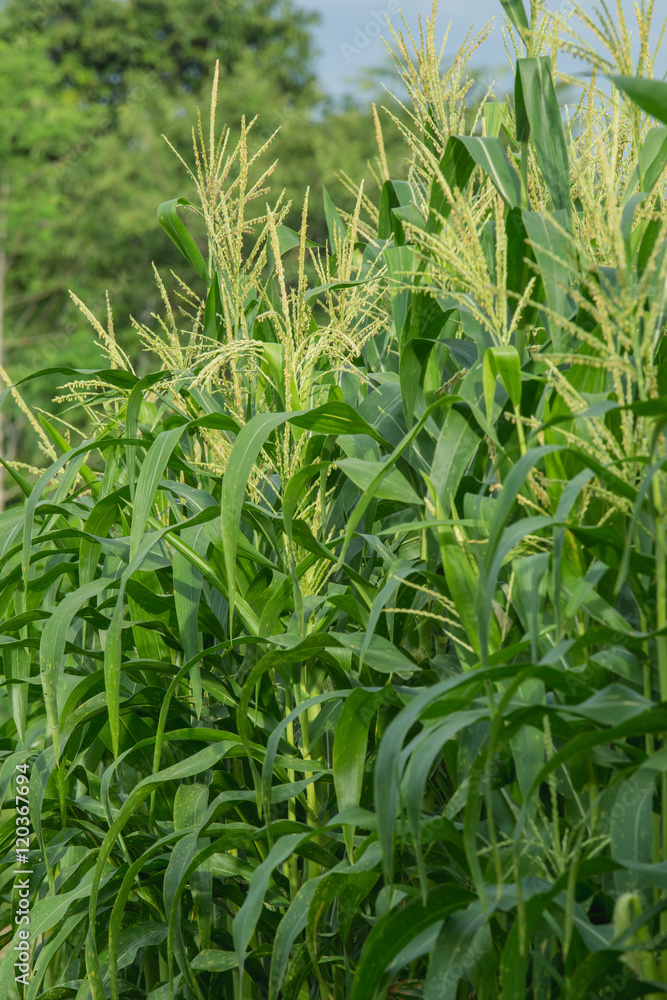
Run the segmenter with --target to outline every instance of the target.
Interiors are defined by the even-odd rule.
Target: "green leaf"
[[[571,706],[571,712],[604,725],[614,726],[640,715],[651,707],[652,702],[623,684],[615,683],[593,693],[590,697],[576,705]]]
[[[213,913],[211,861],[207,859],[188,875],[202,947],[206,948],[210,947]],[[178,787],[174,801],[174,829],[183,829],[201,824],[206,816],[209,791],[204,784],[197,783]],[[170,941],[174,922],[178,918],[178,910],[176,905],[180,897],[179,886],[172,894],[167,883],[167,873],[165,873],[164,894],[166,905],[171,892],[171,906],[165,905],[168,914]],[[208,845],[205,838],[200,840],[195,839],[195,847],[200,848]],[[182,930],[175,928],[178,934],[182,937]],[[181,952],[185,954],[184,945]]]
[[[288,725],[310,709],[325,702],[333,700],[342,700],[348,692],[344,691],[328,691],[313,696],[303,701],[284,718],[273,730],[267,743],[262,771],[262,786],[261,799],[258,795],[258,807],[262,813],[264,803],[268,804],[272,799],[271,781],[273,776],[273,772],[279,741]],[[304,752],[309,752],[310,747],[304,747]],[[269,831],[269,839],[271,843],[272,835]]]
[[[161,371],[148,374],[135,384],[130,394],[125,411],[125,429],[127,437],[131,439],[138,439],[138,429],[140,412],[144,399],[144,393],[162,378],[166,377],[167,373]],[[128,471],[128,481],[131,501],[134,502],[135,496],[136,472],[136,463],[137,445],[128,443],[125,448]]]
[[[637,191],[651,193],[667,167],[667,128],[661,127],[654,127],[648,131],[638,153],[638,164],[631,175],[622,202],[627,203],[632,195]]]
[[[33,380],[55,374],[63,374],[69,377],[83,376],[85,378],[95,379],[128,391],[140,380],[135,375],[123,369],[78,369],[66,366],[57,366],[55,367],[45,368],[27,375],[18,380],[13,386],[9,386],[0,393],[0,406],[13,389],[20,385]]]
[[[46,992],[40,994],[38,1000],[67,1000],[67,998],[75,998],[78,992],[78,985],[70,987],[66,985],[49,988]]]
[[[667,81],[620,75],[615,75],[610,78],[615,86],[622,91],[639,107],[648,114],[667,125]]]
[[[622,863],[630,861],[648,864],[651,860],[653,833],[653,801],[656,782],[656,773],[649,770],[639,769],[621,782],[609,804],[610,853],[612,858]],[[618,893],[634,891],[637,887],[637,880],[630,871],[616,871],[613,876]]]
[[[479,951],[478,943],[482,940],[486,930],[484,926],[484,916],[480,912],[479,904],[475,903],[465,912],[454,914],[445,921],[439,933],[439,937],[431,955],[424,990],[424,1000],[456,1000],[459,981],[468,975],[469,967]]]
[[[363,494],[347,523],[343,547],[338,560],[337,566],[341,566],[346,551],[357,525],[363,516],[368,506],[372,501],[385,476],[422,429],[429,417],[443,406],[451,406],[460,401],[458,396],[441,397],[438,401],[427,408],[418,421],[398,443],[388,458],[381,466],[377,474]]]
[[[157,211],[158,220],[160,224],[186,259],[198,274],[208,288],[210,280],[208,267],[195,241],[179,218],[177,210],[179,206],[195,208],[187,199],[181,197],[169,200],[160,204]]]
[[[214,341],[218,341],[221,339],[222,327],[222,321],[224,318],[224,309],[222,301],[220,278],[218,272],[214,272],[210,285],[205,305],[203,335],[208,338]]]
[[[427,227],[428,233],[436,233],[441,232],[443,221],[447,219],[451,211],[452,205],[450,193],[457,189],[462,192],[465,188],[471,176],[475,166],[475,162],[464,144],[458,142],[456,137],[452,136],[448,139],[445,151],[433,180],[431,190],[429,202],[429,213]]]
[[[507,111],[507,102],[489,101],[484,103],[483,112],[486,129],[486,136],[499,137],[502,128],[508,120]]]
[[[338,251],[343,245],[347,237],[347,229],[325,187],[322,187],[323,194],[324,208],[331,252]]]
[[[31,657],[30,650],[23,648],[9,648],[5,650],[4,661],[4,674],[12,708],[12,717],[22,741],[25,737],[29,697],[28,683],[31,673]],[[51,689],[50,700],[48,704],[45,697],[45,707],[47,711],[47,730],[50,730],[54,746],[58,747],[57,708],[54,697],[57,693],[57,681],[54,675],[42,679],[42,684],[51,685],[56,688],[55,692]],[[17,616],[19,620],[25,616]],[[55,730],[53,721],[55,717]]]
[[[318,285],[308,290],[305,295],[305,301],[309,301],[314,298],[319,296],[328,291],[342,290],[362,286],[376,279],[374,275],[367,278],[357,280],[341,281],[333,281]]]
[[[428,895],[428,883],[421,842],[422,804],[427,783],[437,762],[441,759],[444,745],[457,736],[470,725],[474,725],[487,714],[482,710],[473,709],[468,711],[452,712],[441,722],[429,727],[411,742],[409,756],[406,762],[404,774],[400,776],[400,770],[395,772],[396,780],[400,785],[416,855],[422,898],[425,903]],[[389,809],[384,817],[391,822]]]
[[[119,938],[117,957],[117,965],[119,969],[125,968],[134,962],[139,951],[148,947],[156,947],[167,938],[167,926],[163,923],[146,921],[141,923],[134,924],[124,929]],[[100,957],[104,960],[104,952]]]
[[[568,153],[561,111],[556,95],[551,74],[551,61],[549,57],[517,59],[517,68],[515,97],[518,141],[527,141],[528,124],[534,142],[537,161],[556,210],[565,212],[569,223],[571,208]]]
[[[302,502],[306,485],[312,481],[315,476],[319,475],[320,493],[326,486],[326,471],[329,467],[329,462],[317,462],[299,469],[290,479],[285,488],[283,496],[283,519],[284,529],[290,545],[289,556],[293,587],[295,612],[299,621],[303,623],[303,602],[294,552],[293,541],[294,516],[298,506]]]
[[[304,985],[308,988],[305,978],[311,967],[311,963],[310,954],[304,941],[302,944],[297,947],[289,965],[287,973],[285,977],[283,988],[283,1000],[301,1000],[303,997],[303,989]]]
[[[483,380],[487,419],[491,421],[495,392],[496,380],[499,375],[501,381],[507,392],[515,411],[519,408],[522,394],[520,357],[515,347],[509,346],[489,347],[484,354],[483,365]]]
[[[152,509],[156,492],[170,458],[184,431],[186,424],[169,430],[163,431],[158,435],[145,456],[137,484],[130,538],[130,560],[136,555]]]
[[[191,968],[197,971],[212,972],[225,972],[237,968],[238,962],[236,954],[232,952],[213,950],[208,949],[201,952],[192,959]]]
[[[441,382],[437,353],[433,354],[438,341],[412,336],[403,343],[399,365],[400,384],[403,413],[407,427],[411,427],[426,407],[424,387],[425,382],[432,387],[434,378]],[[412,296],[409,334],[413,333],[413,324],[417,327],[422,319],[428,324],[427,314],[439,333],[447,319],[436,302],[418,294]]]
[[[280,838],[273,846],[266,858],[255,870],[250,883],[244,903],[234,919],[232,931],[239,971],[243,970],[246,951],[260,916],[268,884],[274,869],[287,860],[302,843],[309,838],[311,834],[291,834]]]
[[[481,435],[470,412],[458,407],[451,407],[445,416],[435,450],[430,475],[430,490],[433,498],[438,500],[441,511],[441,517],[448,517],[462,477],[470,463],[480,443]]]
[[[451,136],[448,141],[431,189],[427,230],[434,233],[440,232],[444,220],[448,218],[452,207],[451,194],[455,189],[464,190],[476,166],[480,166],[510,209],[520,205],[521,191],[520,178],[510,162],[500,139],[495,136],[478,137],[462,136]]]
[[[501,0],[501,3],[508,17],[512,24],[523,38],[524,32],[529,29],[529,23],[523,2],[523,0]]]
[[[520,179],[518,174],[510,162],[500,139],[491,137],[459,136],[455,141],[463,145],[476,165],[482,169],[491,181],[509,209],[520,206],[521,195]]]
[[[411,185],[408,181],[386,180],[383,186],[380,198],[378,233],[379,239],[384,240],[394,237],[396,246],[405,244],[405,234],[400,220],[392,211],[401,207],[412,207],[415,203],[414,193]]]
[[[540,918],[549,901],[551,894],[542,892],[523,902],[524,912],[522,919],[516,918],[505,941],[500,960],[500,982],[503,1000],[525,1000],[527,993],[527,978],[531,955],[525,940],[525,928],[530,928],[530,931],[538,925]]]
[[[248,480],[261,449],[272,431],[283,425],[293,415],[289,413],[258,413],[240,430],[228,459],[222,486],[221,505],[221,522],[222,542],[227,578],[230,624],[232,620],[236,599],[236,555],[238,544],[238,534],[244,497]]]
[[[201,647],[201,634],[199,630],[199,611],[203,579],[201,572],[179,551],[173,553],[173,572],[174,600],[185,661],[194,660]],[[186,529],[180,533],[182,540],[204,558],[209,543],[205,524]],[[194,663],[191,674],[191,680],[197,717],[201,717],[202,705],[202,691],[200,667],[199,663]]]
[[[143,779],[129,793],[98,850],[91,888],[84,894],[90,894],[89,912],[91,924],[94,927],[102,878],[111,852],[127,821],[137,810],[141,803],[147,799],[153,789],[171,781],[181,781],[207,771],[239,744],[224,739],[216,745],[206,747],[188,758]],[[95,941],[89,937],[86,958],[86,969],[91,980],[99,979],[99,962]]]
[[[12,467],[0,456],[0,463],[5,470],[13,479],[19,487],[24,496],[29,497],[31,490],[31,486],[28,480]]]
[[[269,1000],[278,1000],[279,993],[290,959],[290,954],[293,943],[305,928],[307,923],[310,903],[317,886],[324,876],[316,876],[302,884],[278,926],[273,943],[269,980]]]
[[[109,587],[111,581],[105,577],[94,581],[77,590],[63,599],[44,626],[40,644],[40,674],[47,718],[47,728],[52,740],[57,761],[60,754],[60,734],[58,722],[58,694],[59,680],[64,670],[64,650],[70,626],[73,618],[90,599],[97,596]]]
[[[163,896],[165,909],[168,919],[168,951],[169,980],[173,981],[173,961],[175,957],[180,969],[187,981],[192,979],[183,939],[180,900],[189,868],[197,848],[197,832],[182,837],[173,848],[163,882]],[[194,804],[204,804],[204,797],[199,795]],[[175,825],[178,823],[175,808]],[[210,879],[210,869],[208,873]]]
[[[394,958],[420,934],[459,910],[463,910],[475,896],[467,889],[454,883],[432,889],[429,894],[427,904],[423,905],[421,898],[411,900],[398,910],[387,913],[376,922],[365,943],[353,980],[350,1000],[366,1000],[374,996],[382,981],[386,969]]]
[[[50,439],[62,453],[67,453],[71,450],[68,442],[60,433],[46,418],[41,412],[38,415],[39,422],[46,432]],[[80,465],[79,472],[83,479],[91,486],[98,484],[97,476],[84,464]]]
[[[331,872],[318,882],[310,902],[307,920],[306,941],[316,973],[325,991],[327,989],[320,971],[320,961],[318,953],[318,930],[325,914],[336,899],[338,903],[338,924],[343,924],[341,931],[342,940],[346,941],[345,922],[343,916],[344,908],[354,915],[378,879],[377,872]]]
[[[392,447],[375,427],[370,424],[352,407],[344,402],[331,401],[326,404],[289,417],[290,422],[296,426],[321,434],[366,434],[387,448]]]
[[[396,673],[409,675],[417,669],[416,664],[387,639],[381,635],[373,635],[370,642],[366,642],[364,634],[351,632],[343,633],[332,632],[328,634],[337,640],[375,670],[382,673]]]
[[[336,727],[333,750],[333,774],[339,812],[353,806],[358,806],[360,802],[368,741],[368,732],[371,721],[384,696],[383,692],[373,692],[360,688],[355,688],[345,701]],[[350,862],[353,863],[353,848],[354,826],[344,827],[345,840]]]
[[[657,996],[667,991],[663,984],[656,983],[649,985],[636,977],[636,972],[631,975],[627,964],[621,960],[617,952],[613,950],[606,950],[587,955],[574,971],[568,986],[568,1000],[588,1000],[601,983],[605,984],[604,989],[614,990],[614,1000],[630,1000]]]
[[[399,559],[392,563],[387,573],[385,585],[379,590],[374,598],[368,619],[364,640],[360,654],[360,660],[364,659],[366,651],[369,647],[376,632],[378,621],[388,602],[392,601],[405,578],[420,571],[420,567],[415,567],[412,561]]]
[[[392,500],[410,505],[414,504],[421,505],[423,502],[410,484],[400,472],[394,468],[388,467],[386,473],[383,469],[383,463],[366,461],[350,458],[337,461],[337,466],[363,491],[367,491],[376,480],[375,495],[383,499]]]
[[[411,293],[409,287],[418,268],[418,258],[414,249],[409,246],[388,246],[383,253],[391,280],[390,292],[395,330],[399,338],[402,338],[409,307]]]
[[[563,346],[563,324],[559,323],[559,318],[569,319],[573,311],[568,298],[572,269],[572,244],[567,234],[568,219],[564,216],[551,215],[523,210],[522,215],[523,222],[540,271],[550,312],[544,315],[544,324],[551,337],[554,349],[559,352]]]

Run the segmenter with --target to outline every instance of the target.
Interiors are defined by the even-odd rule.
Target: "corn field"
[[[324,194],[329,238],[324,246],[309,240],[307,191],[298,231],[288,227],[285,196],[273,189],[270,142],[255,143],[252,121],[243,122],[238,143],[216,117],[217,76],[208,113],[194,124],[192,153],[177,151],[199,203],[176,197],[158,207],[159,224],[184,256],[181,274],[155,275],[164,305],[152,326],[135,323],[136,355],[119,347],[111,306],[103,322],[75,297],[99,344],[99,370],[51,368],[63,381],[51,415],[29,414],[45,460],[39,470],[2,462],[25,499],[0,515],[0,836],[2,840],[0,997],[10,1000],[409,1000],[621,1000],[667,993],[667,177],[667,84],[657,78],[653,1],[636,4],[633,44],[622,7],[551,14],[541,0],[501,0],[515,83],[508,95],[489,92],[466,132],[471,57],[488,32],[442,45],[432,14],[416,38],[397,19],[392,42],[405,98],[376,114],[378,202],[349,179],[357,207],[346,214]],[[406,172],[391,178],[383,147],[383,115],[402,128]],[[577,56],[585,73],[567,78],[556,65],[563,51]],[[26,406],[18,383],[3,393],[4,407]]]

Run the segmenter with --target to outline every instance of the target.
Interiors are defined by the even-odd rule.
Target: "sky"
[[[354,79],[365,70],[388,63],[388,58],[382,37],[387,35],[384,13],[389,13],[394,24],[401,23],[397,10],[401,9],[410,27],[416,31],[419,13],[424,17],[431,12],[432,0],[296,0],[299,7],[321,13],[322,22],[313,32],[316,45],[321,51],[318,66],[319,75],[325,90],[336,98],[355,91]],[[500,0],[438,0],[438,22],[442,36],[451,20],[448,49],[453,55],[472,25],[477,31],[495,16],[495,28],[470,65],[484,68],[485,82],[503,78],[509,67],[503,44]],[[568,0],[552,0],[551,9],[565,10],[569,5]],[[585,9],[593,10],[595,0],[579,0]],[[624,9],[630,15],[634,0],[623,0]],[[562,64],[564,69],[581,69],[581,64],[576,66]],[[662,8],[665,0],[658,0],[656,11]]]

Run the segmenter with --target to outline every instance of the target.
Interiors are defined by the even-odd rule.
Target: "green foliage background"
[[[155,206],[178,189],[190,198],[193,192],[183,185],[181,168],[162,135],[180,149],[187,148],[198,105],[206,103],[216,58],[221,63],[220,115],[235,126],[260,114],[253,140],[258,148],[280,129],[271,151],[280,160],[273,184],[298,206],[305,187],[326,185],[340,202],[348,197],[334,174],[339,170],[374,183],[365,163],[376,151],[366,114],[353,104],[334,108],[315,82],[309,25],[312,16],[276,0],[144,3],[97,0],[70,3],[11,0],[0,7],[0,230],[5,228],[4,363],[13,381],[56,360],[94,369],[97,348],[90,331],[69,298],[69,288],[98,311],[109,291],[119,322],[118,337],[124,346],[133,342],[129,316],[146,323],[160,305],[151,274],[151,261],[164,270],[177,266],[177,256],[155,226]],[[6,454],[35,464],[33,439],[21,414],[6,429]],[[30,404],[48,408],[58,382],[49,379],[27,391]],[[314,238],[321,240],[327,230],[319,198],[310,218]],[[395,141],[388,151],[404,155]],[[298,224],[298,207],[290,222]]]

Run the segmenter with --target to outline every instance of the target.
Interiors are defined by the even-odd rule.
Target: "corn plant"
[[[446,71],[436,39],[435,8],[417,42],[403,29],[393,37],[409,101],[399,118],[410,160],[406,178],[388,177],[379,117],[376,174],[383,187],[376,206],[359,185],[353,213],[340,213],[324,193],[330,240],[322,247],[308,240],[308,192],[298,233],[285,226],[285,197],[272,195],[266,146],[252,152],[252,122],[243,123],[237,145],[216,125],[216,80],[208,126],[196,122],[190,173],[200,204],[177,198],[159,207],[158,220],[188,264],[186,276],[156,276],[165,308],[152,327],[135,325],[152,370],[136,369],[116,341],[111,306],[104,326],[81,303],[106,359],[95,372],[68,370],[55,415],[34,420],[50,464],[28,478],[6,462],[26,501],[0,516],[0,617],[6,720],[2,728],[3,943],[0,994],[46,1000],[117,997],[323,1000],[548,998],[631,997],[666,993],[667,851],[667,564],[665,560],[665,184],[667,125],[667,85],[653,78],[652,3],[636,9],[641,50],[635,64],[623,12],[579,15],[601,42],[597,52],[542,3],[503,0],[507,40],[516,60],[514,94],[500,101],[490,92],[466,135],[467,59],[484,34],[464,44]],[[21,912],[13,803],[17,766],[29,794],[30,977],[14,985]],[[558,41],[589,61],[593,74],[564,116],[556,91]]]

